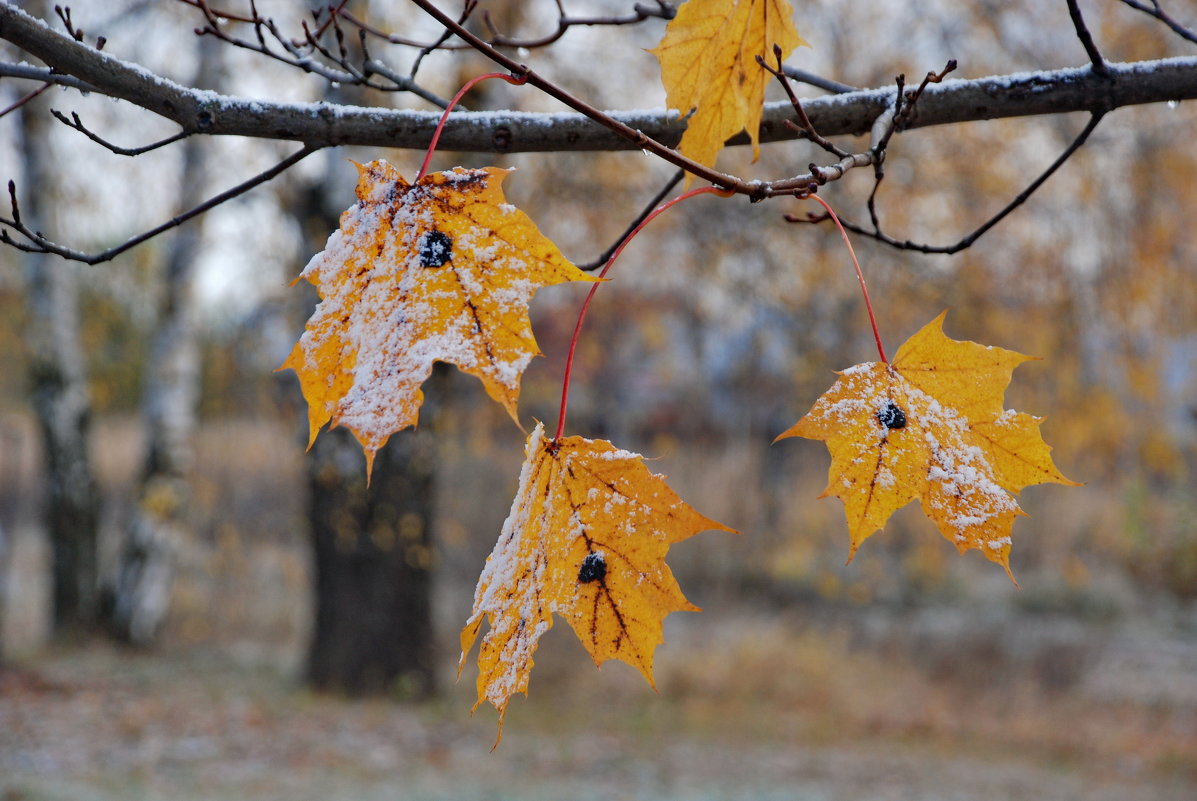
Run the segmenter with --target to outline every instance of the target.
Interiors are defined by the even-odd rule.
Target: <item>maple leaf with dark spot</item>
[[[316,286],[322,299],[299,341],[280,369],[295,369],[309,407],[310,445],[326,422],[348,427],[362,444],[369,464],[392,433],[416,424],[423,395],[420,388],[436,361],[451,363],[481,380],[488,394],[516,419],[520,380],[525,367],[539,352],[530,325],[527,308],[537,288],[562,282],[597,280],[572,265],[523,212],[506,203],[500,186],[509,169],[457,169],[427,175],[413,186],[384,160],[358,166],[357,203],[341,215],[340,227],[300,275]]]
[[[489,700],[499,712],[500,738],[503,717],[511,695],[526,692],[539,638],[552,627],[554,613],[567,620],[596,664],[616,658],[638,668],[651,685],[654,648],[663,641],[662,620],[672,611],[697,610],[686,600],[664,559],[670,546],[706,529],[732,530],[695,512],[666,485],[664,477],[649,472],[640,455],[618,449],[608,442],[570,436],[556,441],[545,438],[542,424],[529,437],[517,494],[501,534],[477,584],[472,613],[461,634],[460,672],[486,618],[490,627],[479,648],[478,705]]]
[[[1024,514],[1011,494],[1029,485],[1049,482],[1077,486],[1058,470],[1038,429],[1043,419],[1003,408],[1003,396],[1016,366],[1033,358],[1005,349],[949,339],[941,330],[946,311],[905,342],[891,363],[863,363],[843,371],[834,385],[817,400],[809,413],[776,439],[798,436],[825,441],[832,457],[828,486],[821,497],[838,496],[845,505],[851,539],[849,560],[863,541],[882,527],[893,512],[916,498],[944,536],[962,552],[975,548],[1009,572],[1013,518]]]

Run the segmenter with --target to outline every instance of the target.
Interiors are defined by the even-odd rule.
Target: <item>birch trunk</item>
[[[119,553],[119,563],[110,601],[109,624],[114,636],[133,645],[148,645],[158,637],[167,618],[179,560],[194,544],[189,525],[190,495],[189,475],[194,457],[192,441],[195,429],[200,388],[200,361],[193,297],[194,271],[201,245],[203,220],[180,227],[166,257],[142,398],[142,417],[146,438],[146,453],[133,516]],[[207,141],[195,136],[184,143],[179,209],[188,209],[204,200]],[[201,38],[196,86],[209,86],[219,65],[219,46],[209,38]]]
[[[95,620],[97,577],[97,540],[99,497],[89,453],[88,441],[91,410],[80,331],[78,264],[43,255],[29,255],[25,258],[29,315],[27,333],[29,348],[29,376],[34,410],[40,425],[43,442],[47,507],[45,520],[52,556],[53,627],[56,635],[90,627]],[[21,139],[24,169],[22,216],[34,230],[54,230],[46,224],[56,201],[52,171],[53,157],[48,144],[50,121],[48,103],[33,102],[21,110]]]

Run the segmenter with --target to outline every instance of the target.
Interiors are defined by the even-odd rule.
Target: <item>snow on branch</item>
[[[425,149],[439,116],[436,112],[374,108],[326,103],[293,104],[244,99],[183,86],[57,32],[10,4],[0,5],[0,37],[48,65],[55,74],[72,76],[95,92],[124,100],[177,123],[186,132],[298,141],[318,146],[352,145]],[[1107,62],[1108,77],[1097,75],[1091,67],[1029,72],[967,80],[950,80],[928,87],[915,114],[904,126],[910,128],[1001,118],[1084,111],[1096,114],[1129,105],[1197,98],[1197,57],[1184,57],[1125,64]],[[442,150],[489,152],[535,152],[631,150],[639,146],[578,113],[454,112],[439,142]],[[868,134],[877,118],[893,105],[897,89],[890,87],[809,99],[802,103],[813,126],[824,136]],[[610,117],[668,146],[677,143],[685,126],[676,113],[659,110],[612,111]],[[784,123],[794,115],[790,102],[767,103],[761,129],[762,142],[796,139],[799,135]],[[730,143],[747,144],[743,134]],[[16,64],[2,67],[14,73]]]

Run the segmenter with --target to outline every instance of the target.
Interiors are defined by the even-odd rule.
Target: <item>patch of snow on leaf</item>
[[[523,535],[534,530],[533,505],[524,501],[533,495],[529,490],[544,440],[544,426],[538,423],[529,438],[515,498],[498,540],[481,573],[475,591],[473,610],[466,626],[473,624],[486,614],[491,627],[483,640],[482,648],[495,641],[503,644],[501,676],[491,678],[486,695],[488,701],[500,707],[519,687],[521,673],[526,676],[526,666],[531,660],[539,639],[552,626],[551,617],[543,617],[530,627],[528,623],[538,617],[537,603],[543,586],[545,559],[537,558],[531,575],[521,573],[521,554],[530,543],[524,543]],[[504,615],[503,610],[515,600],[519,605],[520,616]]]

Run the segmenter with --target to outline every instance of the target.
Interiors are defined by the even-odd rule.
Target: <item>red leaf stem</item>
[[[450,101],[443,113],[435,130],[418,173],[413,183],[417,183],[426,175],[432,157],[449,114],[465,94],[477,84],[484,80],[497,78],[514,85],[522,85],[526,83],[526,77],[518,77],[503,73],[496,72],[477,76],[466,82]]]
[[[671,207],[687,199],[702,194],[712,193],[724,197],[729,197],[736,193],[714,186],[706,186],[686,192],[656,208],[625,236],[611,255],[599,274],[599,279],[604,278],[615,261],[629,242],[652,220]],[[566,416],[569,390],[576,347],[587,310],[600,284],[594,283],[583,302],[570,343],[562,384],[562,394],[557,428],[554,437],[554,441],[560,440],[563,434]]]
[[[809,198],[818,202],[823,206],[837,227],[848,250],[859,281],[873,333],[880,357],[881,363],[888,363],[879,332],[867,287],[862,271],[851,243],[843,226],[831,206],[819,196],[810,194]]]

